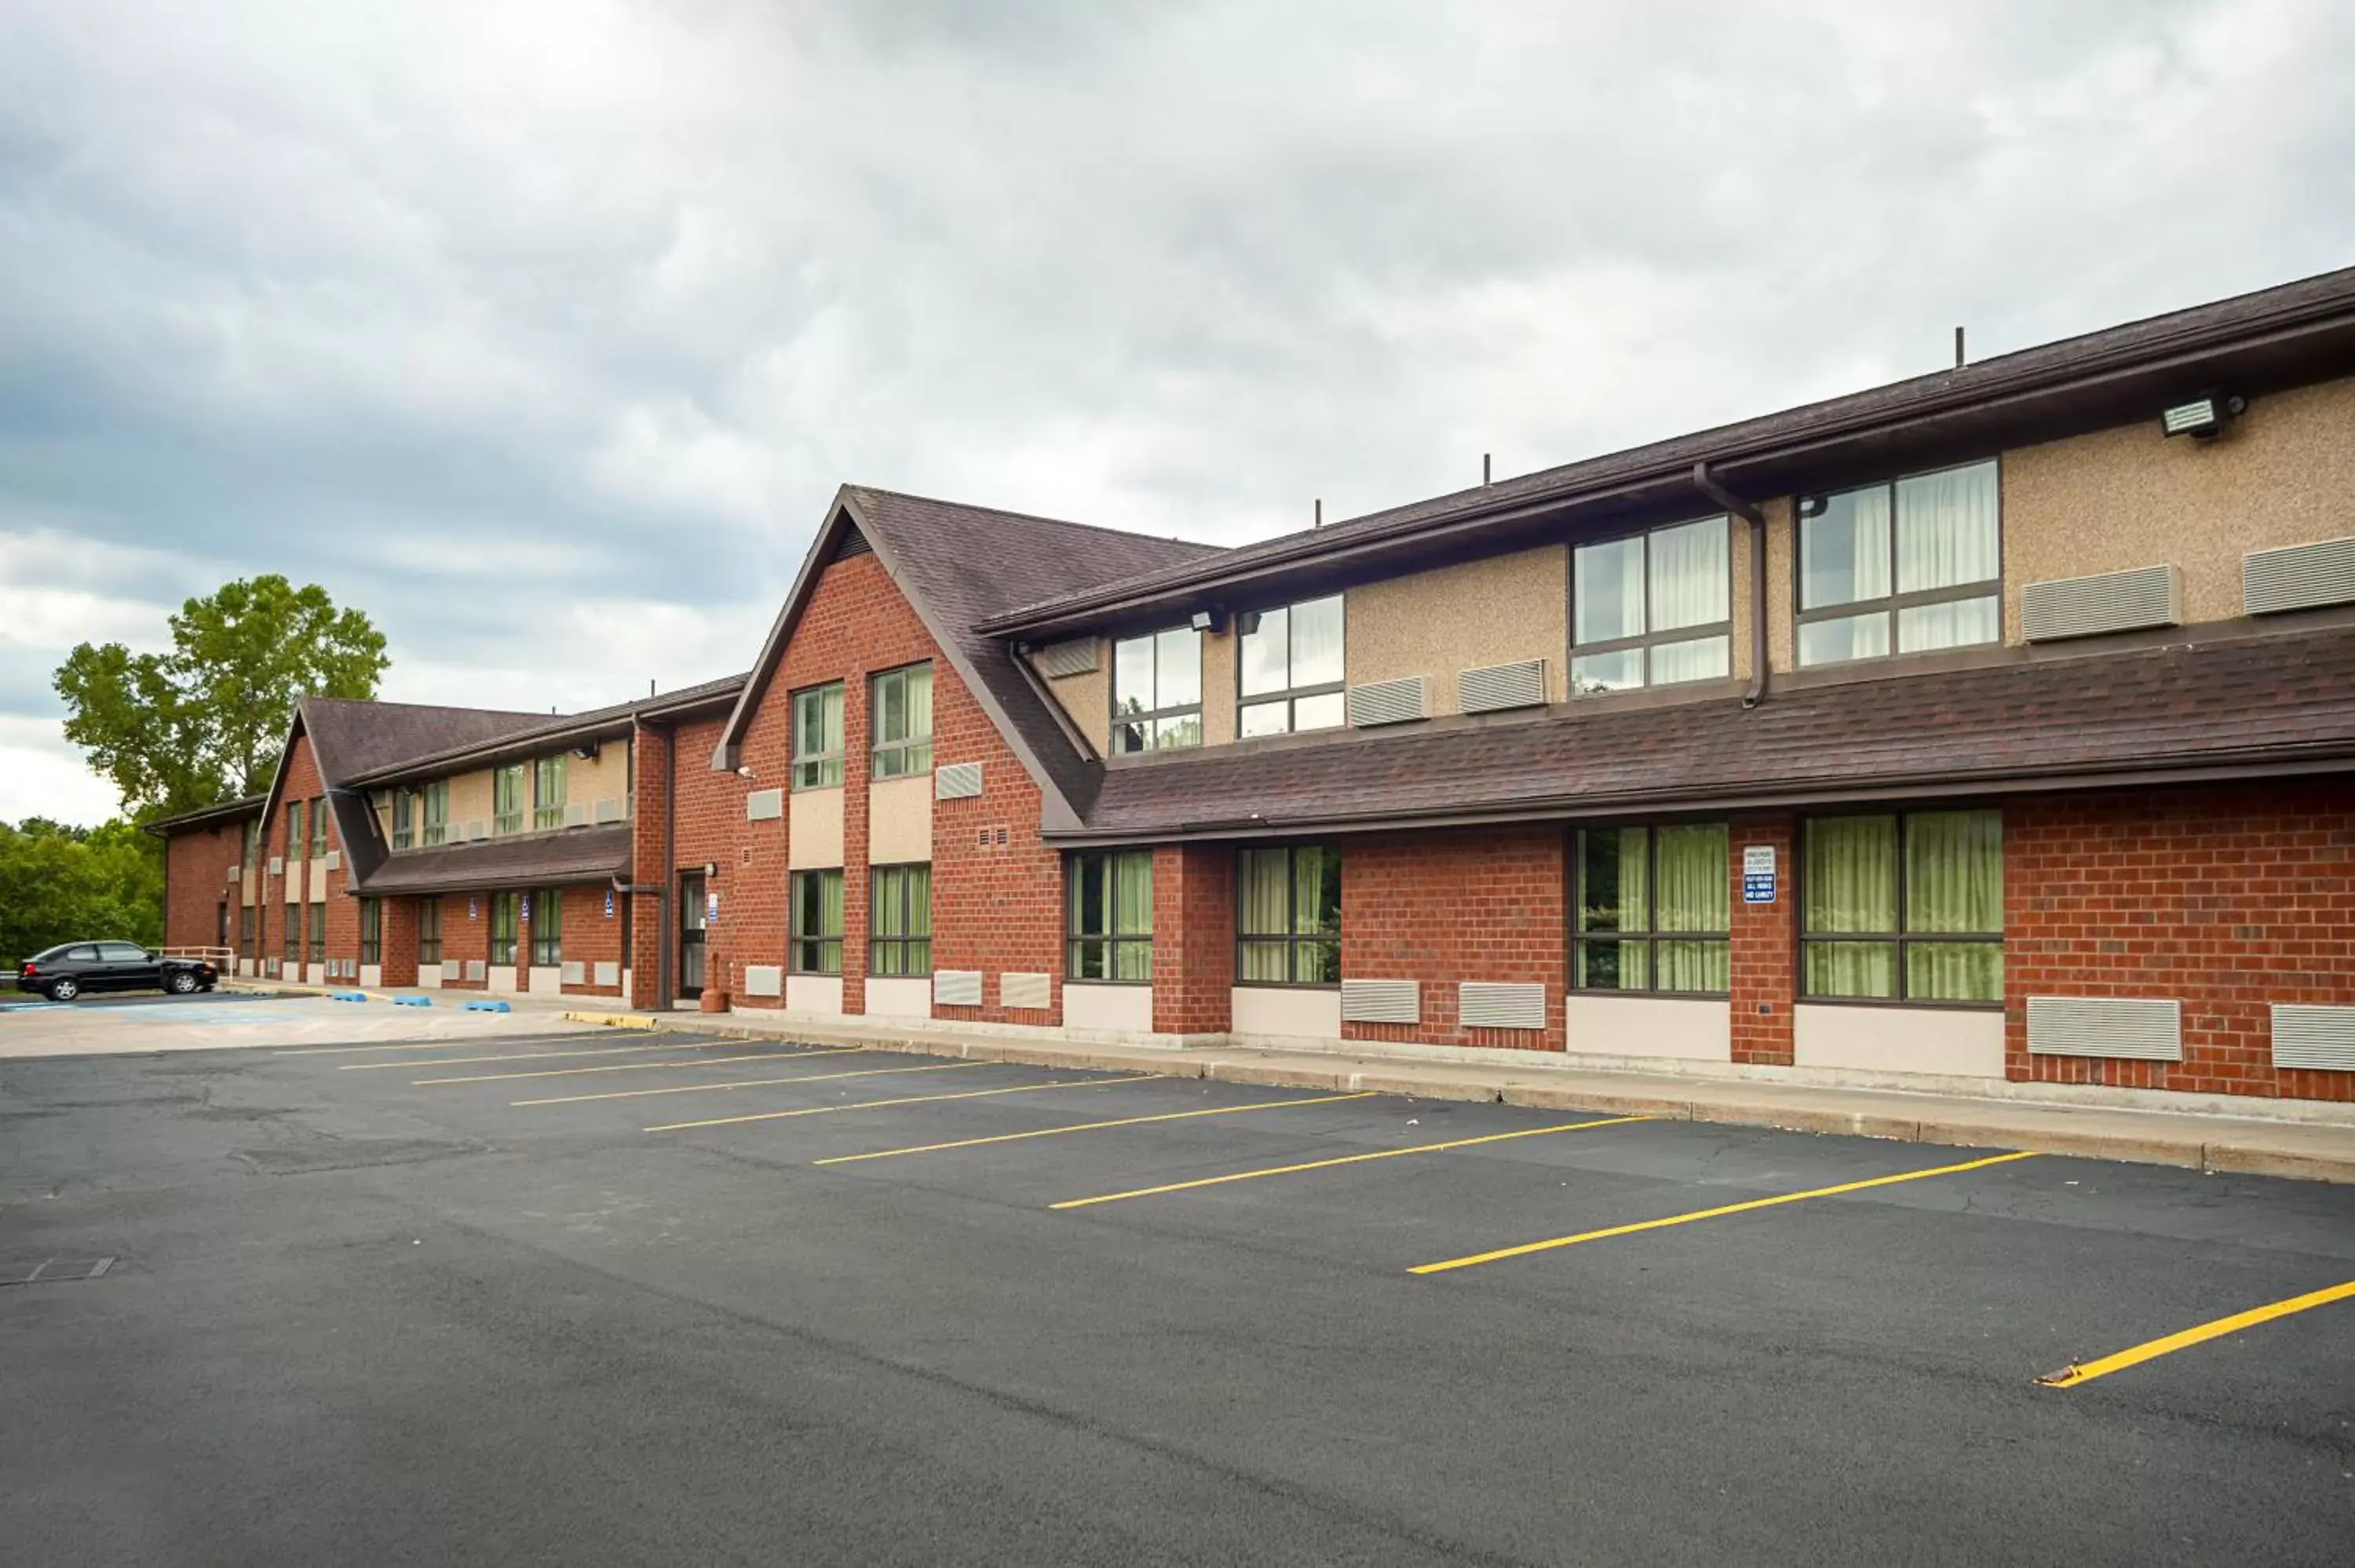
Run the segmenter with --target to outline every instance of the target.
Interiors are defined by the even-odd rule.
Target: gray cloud
[[[83,3],[0,11],[0,580],[31,635],[0,642],[0,715],[39,716],[59,628],[170,604],[228,576],[280,568],[371,610],[393,639],[392,696],[568,706],[721,673],[746,661],[829,493],[846,478],[1195,537],[1234,541],[1389,504],[1467,483],[1488,450],[1508,474],[1937,366],[1958,321],[1981,355],[2325,269],[2355,258],[2355,24],[2330,0],[2124,0],[2086,5],[1500,7],[870,4],[321,7]],[[98,546],[103,570],[26,543],[60,534]],[[0,786],[0,816],[40,806]]]

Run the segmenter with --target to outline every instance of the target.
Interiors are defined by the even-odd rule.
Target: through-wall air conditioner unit
[[[2260,615],[2355,602],[2355,535],[2307,544],[2248,552],[2243,558],[2244,609],[2249,615]]]
[[[2021,629],[2028,642],[2042,642],[2127,630],[2179,625],[2181,620],[2180,573],[2171,564],[2028,584],[2022,591]]]
[[[594,821],[601,824],[624,821],[625,809],[623,800],[619,798],[601,798],[594,802]]]
[[[324,870],[332,871],[339,869],[341,865],[340,851],[329,850],[324,857]]]
[[[1369,727],[1419,720],[1426,716],[1425,682],[1420,675],[1350,686],[1347,694],[1348,718],[1353,727]]]
[[[1346,1022],[1415,1024],[1420,1022],[1419,981],[1392,980],[1352,980],[1344,978],[1341,990],[1342,1018]]]
[[[283,856],[272,854],[268,861],[268,874],[274,876],[283,874],[284,867]]]
[[[470,842],[480,841],[489,837],[488,827],[485,821],[478,819],[469,821],[464,824],[463,838]]]
[[[562,825],[567,828],[588,825],[590,809],[587,802],[569,802],[563,807]]]
[[[1547,699],[1544,660],[1537,659],[1502,665],[1465,670],[1458,677],[1459,707],[1465,715],[1543,705]]]

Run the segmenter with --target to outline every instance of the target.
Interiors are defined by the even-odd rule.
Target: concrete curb
[[[1871,1090],[1833,1090],[1710,1081],[1702,1094],[1675,1079],[1636,1090],[1601,1080],[1626,1076],[1549,1070],[1541,1079],[1501,1066],[1402,1062],[1369,1063],[1303,1053],[1070,1044],[988,1037],[880,1033],[800,1022],[753,1027],[714,1014],[675,1019],[627,1012],[567,1011],[566,1022],[613,1028],[686,1031],[747,1042],[788,1037],[811,1044],[1055,1068],[1147,1072],[1240,1084],[1349,1092],[1366,1090],[1420,1098],[1495,1102],[1541,1109],[1587,1111],[1976,1149],[2016,1150],[2240,1174],[2355,1184],[2355,1127],[2272,1121]]]

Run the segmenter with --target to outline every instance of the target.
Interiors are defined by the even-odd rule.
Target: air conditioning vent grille
[[[979,970],[939,970],[933,976],[932,995],[935,1005],[977,1007],[983,1005],[983,976]]]
[[[2029,1047],[2032,1054],[2158,1061],[2181,1061],[2180,1004],[2177,1000],[2093,997],[2030,997],[2027,1018]]]
[[[1050,644],[1038,650],[1033,656],[1035,667],[1045,676],[1054,679],[1067,678],[1094,672],[1099,668],[1100,657],[1098,641],[1091,637]]]
[[[751,791],[746,798],[745,814],[747,821],[773,821],[782,819],[784,813],[784,796],[781,788]]]
[[[594,803],[594,821],[600,824],[621,821],[624,819],[624,804],[622,798],[600,798]]]
[[[1051,992],[1050,976],[1043,972],[1007,972],[1000,975],[1000,1004],[1009,1010],[1046,1011],[1051,1007]]]
[[[981,795],[983,785],[983,766],[979,761],[938,765],[935,770],[936,799],[944,800],[975,798]]]
[[[1348,694],[1348,721],[1355,727],[1369,727],[1423,719],[1426,715],[1424,681],[1419,675],[1349,687]]]
[[[1341,995],[1341,1016],[1345,1022],[1376,1023],[1415,1024],[1420,1022],[1419,983],[1413,980],[1343,979]]]
[[[2298,1004],[2275,1004],[2271,1010],[2272,1061],[2275,1067],[2355,1072],[2355,1007]]]
[[[1462,1026],[1506,1029],[1540,1030],[1545,1027],[1546,997],[1543,984],[1466,981],[1459,983],[1458,1015]]]
[[[2180,622],[2180,573],[2172,564],[2029,584],[2023,591],[2021,608],[2022,633],[2030,643],[2140,629],[2177,625]]]
[[[2248,614],[2260,615],[2355,601],[2355,536],[2251,552],[2243,557],[2244,604]]]
[[[1545,662],[1541,659],[1464,671],[1458,679],[1459,708],[1466,714],[1508,710],[1543,705],[1546,701]]]
[[[747,965],[744,969],[745,994],[749,997],[770,998],[782,997],[783,988],[783,967],[775,965]]]

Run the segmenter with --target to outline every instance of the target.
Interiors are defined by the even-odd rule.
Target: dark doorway
[[[707,920],[705,875],[694,872],[681,876],[680,892],[679,972],[677,992],[679,999],[699,1000],[705,983]]]

